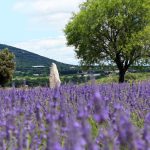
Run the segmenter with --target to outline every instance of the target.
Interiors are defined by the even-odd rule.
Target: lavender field
[[[66,85],[56,89],[44,88],[22,89],[17,89],[13,88],[9,89],[0,89],[0,150],[75,150],[150,150],[150,82],[143,82],[138,84],[136,83],[130,84],[126,83],[122,84],[116,84],[86,85],[81,86],[77,85]]]

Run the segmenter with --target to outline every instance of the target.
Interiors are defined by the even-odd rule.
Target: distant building
[[[40,75],[38,74],[33,74],[33,76],[37,76],[36,77]]]
[[[34,68],[44,68],[46,66],[40,65],[36,66],[31,66]]]

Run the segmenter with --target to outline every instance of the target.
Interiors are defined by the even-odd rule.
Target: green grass
[[[150,80],[150,72],[143,72],[139,73],[126,73],[125,77],[125,81],[129,82],[133,82],[133,81],[137,82],[142,81],[146,81]],[[106,77],[103,77],[99,79],[96,80],[98,84],[99,83],[107,83],[118,82],[118,75],[114,74],[112,74]]]
[[[94,121],[92,117],[91,116],[88,120],[92,128],[92,134],[93,138],[97,137],[98,135],[99,128],[97,123]]]
[[[132,113],[131,116],[131,121],[133,124],[134,125],[137,127],[142,128],[144,125],[144,119],[140,118],[137,113]]]
[[[49,84],[49,77],[47,76],[37,76],[39,77],[31,76],[25,76],[23,77],[18,76],[14,77],[12,82],[15,82],[17,87],[17,85],[19,86],[23,85],[23,81],[26,80],[28,85],[31,86],[44,86]],[[141,72],[139,73],[126,73],[125,77],[125,81],[130,82],[128,83],[132,82],[147,81],[149,80],[150,82],[150,72]],[[71,83],[82,84],[80,85],[85,84],[85,79],[77,77],[75,76],[77,75],[62,75],[64,76],[60,76],[62,84],[65,83]],[[118,83],[118,75],[116,74],[111,74],[107,76],[99,76],[97,80],[96,78],[96,83],[110,83],[114,82]],[[88,81],[89,83],[92,81]],[[10,85],[11,87],[11,82]]]

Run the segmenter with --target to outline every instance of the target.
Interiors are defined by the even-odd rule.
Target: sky
[[[75,56],[74,47],[69,47],[65,44],[67,43],[63,30],[65,26],[71,17],[73,12],[79,12],[79,5],[85,0],[0,0],[0,17],[1,21],[0,28],[0,43],[21,48],[40,55],[65,63],[70,64],[79,64],[79,60]]]

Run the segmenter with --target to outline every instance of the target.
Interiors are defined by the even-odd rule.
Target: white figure
[[[61,83],[58,70],[56,64],[54,63],[52,63],[52,66],[50,68],[50,73],[49,80],[50,88],[55,88],[59,87]]]

